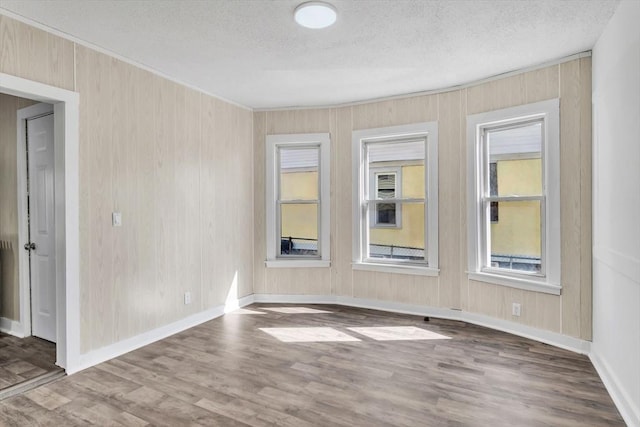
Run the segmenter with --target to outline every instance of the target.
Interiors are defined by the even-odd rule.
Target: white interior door
[[[30,268],[32,335],[45,339],[52,342],[56,342],[56,300],[55,277],[55,221],[54,214],[55,210],[54,183],[54,114],[49,114],[27,120],[28,174],[29,202],[29,229],[30,241],[25,249],[30,250]]]

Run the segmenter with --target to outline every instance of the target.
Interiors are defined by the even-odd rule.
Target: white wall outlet
[[[122,214],[119,212],[113,212],[112,215],[112,224],[114,227],[118,227],[122,226]]]
[[[191,293],[189,292],[185,292],[184,295],[184,304],[186,305],[191,304]]]
[[[513,303],[512,306],[512,315],[517,317],[521,316],[521,304],[519,303]]]

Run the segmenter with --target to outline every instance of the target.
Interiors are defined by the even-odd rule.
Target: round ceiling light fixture
[[[328,3],[318,1],[304,2],[295,8],[294,15],[295,21],[300,25],[307,28],[316,29],[326,28],[334,24],[337,18],[337,11],[335,7]]]

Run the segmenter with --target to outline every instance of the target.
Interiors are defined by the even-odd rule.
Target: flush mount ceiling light
[[[296,7],[294,14],[295,21],[300,25],[307,28],[316,29],[324,28],[330,26],[335,23],[337,16],[337,11],[335,7],[328,3],[316,1],[303,3]]]

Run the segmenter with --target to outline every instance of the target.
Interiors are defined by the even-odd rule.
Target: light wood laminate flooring
[[[62,369],[55,365],[56,355],[56,348],[55,344],[36,337],[19,338],[2,333],[0,333],[0,390],[6,389],[49,373],[62,371]]]
[[[262,426],[621,426],[625,425],[587,357],[523,338],[466,323],[436,319],[426,322],[421,317],[330,305],[268,305],[254,304],[84,371],[0,402],[0,424],[10,426],[65,425]]]

